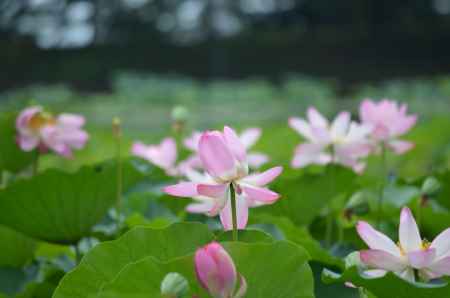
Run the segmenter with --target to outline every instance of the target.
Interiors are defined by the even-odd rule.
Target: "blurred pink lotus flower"
[[[371,135],[378,148],[380,143],[392,150],[397,154],[402,154],[413,148],[414,144],[410,142],[397,139],[402,135],[408,132],[415,124],[417,120],[417,115],[407,115],[407,104],[398,105],[397,101],[383,100],[378,103],[367,99],[360,104],[360,117],[362,122],[373,127],[372,133]]]
[[[195,267],[197,278],[203,288],[207,290],[210,295],[215,298],[241,298],[246,294],[247,288],[247,284],[245,278],[237,272],[235,265],[232,259],[223,247],[218,242],[213,242],[197,250],[195,256]]]
[[[133,155],[144,159],[156,166],[162,169],[170,176],[174,176],[178,175],[178,170],[176,165],[177,157],[177,149],[175,140],[169,137],[164,139],[163,139],[161,143],[156,145],[146,145],[141,142],[135,142],[132,146],[131,151]]]
[[[84,117],[72,114],[61,114],[56,117],[44,111],[42,107],[38,106],[33,106],[23,110],[16,119],[17,139],[18,144],[23,151],[31,151],[37,148],[41,153],[45,153],[51,150],[64,157],[69,158],[73,156],[72,149],[82,149],[88,140],[89,136],[82,128],[85,123]]]
[[[232,182],[236,191],[238,229],[245,228],[248,217],[248,208],[274,203],[279,198],[278,194],[264,187],[282,173],[282,167],[274,167],[262,173],[248,174],[245,148],[239,139],[231,128],[225,127],[223,133],[218,131],[206,132],[202,135],[199,145],[199,157],[207,173],[202,175],[192,170],[185,172],[190,182],[184,182],[164,188],[165,192],[171,195],[181,197],[192,197],[197,202],[188,206],[188,212],[204,213],[211,217],[219,214],[223,225],[226,230],[232,228],[230,193],[229,189]]]
[[[312,164],[325,165],[329,163],[335,163],[351,168],[356,172],[360,173],[365,169],[365,164],[361,159],[367,156],[370,152],[371,148],[368,137],[371,131],[370,127],[366,125],[362,125],[352,121],[348,112],[341,112],[334,120],[331,125],[315,108],[311,107],[307,111],[307,120],[301,118],[293,117],[289,119],[289,125],[296,131],[305,138],[307,142],[297,146],[292,163],[292,167],[299,168]]]
[[[248,128],[243,131],[238,137],[241,142],[244,146],[246,150],[249,150],[259,139],[261,137],[262,131],[260,128]],[[247,155],[247,162],[249,167],[253,169],[257,169],[269,161],[268,156],[262,153],[258,152],[249,152]],[[193,132],[191,136],[185,139],[184,142],[185,147],[196,153],[198,152],[198,146],[202,133],[198,132]],[[197,163],[195,168],[199,169],[202,165]],[[193,157],[196,156],[198,157],[198,155],[193,155]]]
[[[415,277],[414,270],[418,270],[420,278],[424,280],[428,280],[450,275],[450,228],[444,231],[434,239],[432,243],[422,240],[415,220],[409,208],[405,207],[401,210],[399,233],[399,244],[396,244],[385,235],[375,229],[366,222],[359,222],[357,226],[357,232],[370,249],[366,250],[360,252],[360,258],[362,262],[372,268],[393,272],[399,276],[409,281],[415,281]]]

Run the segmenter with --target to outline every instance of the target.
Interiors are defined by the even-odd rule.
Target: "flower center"
[[[48,125],[53,125],[57,122],[56,121],[50,114],[46,113],[37,113],[30,119],[29,123],[29,127],[31,130],[36,131],[40,130],[43,126]]]

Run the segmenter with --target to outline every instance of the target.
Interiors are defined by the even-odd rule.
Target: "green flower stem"
[[[238,241],[238,236],[237,217],[236,202],[236,198],[235,191],[233,183],[230,183],[230,191],[231,209],[232,215],[233,235],[233,241]]]
[[[333,216],[331,210],[328,210],[328,213],[326,219],[326,227],[325,242],[325,246],[328,248],[332,247],[331,246],[332,237],[333,229]]]
[[[82,255],[79,247],[79,243],[78,243],[74,245],[75,253],[75,260],[77,266],[81,261],[82,257]]]
[[[117,212],[116,217],[116,223],[117,233],[120,233],[121,224],[122,204],[122,200],[123,184],[122,186],[123,178],[123,168],[121,146],[122,141],[122,137],[121,122],[119,118],[113,118],[113,133],[116,140],[116,155],[117,171],[116,176],[117,182],[116,180],[117,185],[116,194],[116,208]]]
[[[381,148],[381,169],[380,178],[381,176],[380,183],[378,197],[377,224],[377,228],[379,229],[381,224],[382,212],[382,208],[384,197],[384,193],[385,185],[387,178],[387,174],[386,167],[387,169],[386,160],[386,148],[384,143],[382,143]]]
[[[32,166],[32,175],[35,176],[37,175],[39,168],[40,153],[39,150],[35,150],[34,158]]]

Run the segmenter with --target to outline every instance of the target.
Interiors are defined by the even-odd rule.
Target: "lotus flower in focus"
[[[399,233],[399,241],[398,245],[385,235],[375,229],[366,222],[359,222],[357,226],[357,232],[370,249],[366,250],[360,252],[360,258],[362,262],[372,268],[386,271],[390,271],[407,280],[411,281],[415,281],[415,277],[414,270],[417,270],[420,278],[424,280],[428,280],[450,275],[450,228],[445,230],[435,238],[433,242],[429,243],[421,238],[416,222],[409,208],[405,207],[401,210]]]
[[[45,153],[51,150],[60,155],[69,158],[73,156],[73,149],[82,149],[90,136],[82,128],[85,123],[84,117],[73,114],[61,114],[56,117],[44,111],[42,107],[38,106],[34,106],[25,109],[20,113],[16,120],[17,138],[18,144],[22,150],[27,151],[38,149],[41,153]]]
[[[407,104],[398,105],[397,101],[383,100],[379,102],[375,102],[367,99],[361,103],[360,110],[360,117],[362,122],[367,125],[371,125],[373,128],[371,135],[376,145],[384,144],[387,148],[392,150],[398,154],[403,154],[414,147],[413,143],[399,139],[399,137],[408,132],[415,124],[417,120],[417,115],[407,115]]]
[[[186,174],[191,181],[165,187],[164,191],[173,196],[194,198],[197,202],[188,206],[188,211],[206,214],[211,217],[220,214],[222,223],[225,229],[231,229],[231,221],[230,185],[233,184],[236,191],[237,206],[238,228],[245,228],[248,217],[248,208],[273,203],[279,199],[279,195],[264,187],[282,173],[282,167],[274,167],[262,173],[249,174],[245,147],[231,128],[225,127],[223,133],[218,131],[206,132],[202,134],[199,144],[199,157],[206,171],[205,175],[193,174],[198,172],[190,171]]]
[[[156,166],[164,170],[168,175],[172,176],[176,176],[178,173],[176,165],[177,157],[177,149],[175,140],[172,138],[164,138],[160,144],[154,145],[147,145],[141,142],[135,142],[132,146],[131,153],[136,156],[144,159]]]
[[[350,113],[346,112],[341,112],[331,123],[313,107],[310,107],[307,112],[307,120],[294,117],[289,119],[289,125],[296,131],[305,138],[307,142],[297,146],[291,165],[295,168],[300,168],[312,164],[325,165],[329,163],[334,163],[349,167],[359,173],[364,170],[365,164],[361,159],[367,156],[370,152],[371,148],[368,137],[371,131],[370,127],[365,125],[361,125],[350,120]]]
[[[207,290],[210,295],[215,298],[241,298],[246,294],[247,286],[245,278],[237,272],[235,265],[231,257],[221,245],[217,242],[213,242],[197,250],[195,256],[195,267],[197,278],[203,288]]]
[[[262,132],[260,128],[248,128],[243,131],[238,137],[241,142],[247,151],[260,139]],[[198,169],[201,167],[201,163],[197,154],[198,152],[198,146],[202,133],[198,132],[193,132],[191,136],[185,139],[184,142],[185,147],[196,153],[191,158],[196,160],[196,162],[192,162],[191,165]],[[268,156],[262,153],[258,152],[249,152],[247,155],[247,162],[249,167],[253,169],[257,169],[269,161]]]

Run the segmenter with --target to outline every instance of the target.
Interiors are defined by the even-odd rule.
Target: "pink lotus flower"
[[[18,133],[17,138],[18,144],[23,151],[31,151],[38,148],[42,154],[50,150],[60,155],[68,158],[72,157],[72,149],[82,149],[88,140],[89,136],[82,128],[85,122],[84,117],[72,114],[61,114],[55,118],[50,114],[44,111],[42,107],[38,106],[34,106],[25,109],[19,115],[16,120],[16,128]]]
[[[360,110],[360,116],[362,123],[373,126],[372,137],[377,146],[381,143],[398,154],[402,154],[413,148],[414,144],[410,142],[397,139],[402,135],[408,132],[414,125],[417,119],[417,115],[407,115],[407,105],[403,104],[399,106],[396,101],[383,100],[377,103],[367,99],[361,103]]]
[[[229,190],[231,182],[234,186],[236,191],[237,206],[238,228],[245,228],[248,217],[248,208],[273,203],[279,199],[279,195],[264,187],[282,173],[282,167],[274,167],[262,173],[248,175],[248,169],[245,148],[239,139],[231,128],[225,127],[223,133],[216,131],[203,133],[199,145],[199,156],[207,173],[206,175],[191,174],[197,172],[191,171],[186,172],[190,182],[183,182],[167,187],[163,190],[170,195],[181,197],[191,197],[198,202],[187,207],[190,212],[204,213],[210,216],[214,216],[220,213],[221,220],[225,229],[231,229],[232,224],[230,194]]]
[[[258,141],[261,136],[262,132],[260,128],[249,128],[245,130],[238,136],[245,149],[248,150]],[[262,153],[258,152],[249,152],[247,155],[247,162],[250,168],[257,169],[269,161],[268,156]],[[198,151],[198,146],[202,133],[198,132],[194,132],[191,136],[185,139],[184,142],[185,147],[197,153]],[[197,169],[202,165],[198,163],[195,165]],[[193,155],[197,157],[199,156]]]
[[[312,164],[324,165],[330,163],[334,163],[353,168],[353,170],[359,173],[364,170],[365,163],[360,160],[365,157],[370,153],[371,147],[368,138],[370,131],[370,127],[352,122],[348,112],[341,112],[331,124],[315,108],[309,107],[307,113],[307,121],[301,118],[289,118],[289,125],[306,139],[306,143],[301,144],[296,148],[294,157],[292,161],[292,167],[299,168]]]
[[[203,288],[207,290],[210,295],[215,298],[241,298],[246,294],[247,286],[245,278],[236,271],[235,265],[232,259],[223,247],[218,242],[213,242],[197,250],[195,256],[195,267],[197,278]],[[238,283],[239,281],[239,289],[237,289]]]
[[[399,244],[396,244],[385,235],[375,229],[366,222],[359,222],[357,226],[357,232],[370,249],[360,252],[360,258],[362,262],[372,268],[390,271],[407,280],[411,281],[415,280],[414,270],[418,270],[420,277],[425,280],[433,279],[450,275],[450,228],[444,231],[434,239],[432,243],[422,240],[415,220],[409,208],[405,207],[401,211],[399,233]]]
[[[144,159],[158,167],[164,170],[170,176],[174,176],[178,175],[178,172],[176,164],[177,158],[177,149],[175,140],[172,138],[164,138],[160,144],[154,145],[146,145],[141,142],[135,142],[132,146],[131,153],[136,156]]]

